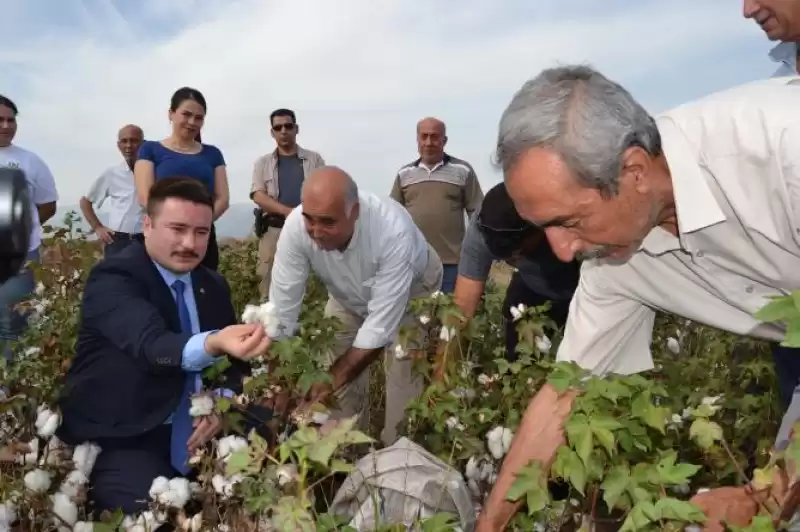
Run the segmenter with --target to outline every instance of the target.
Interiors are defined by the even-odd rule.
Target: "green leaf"
[[[612,431],[622,428],[622,424],[615,420],[609,417],[593,416],[590,422],[590,427],[593,434],[596,439],[605,449],[610,456],[614,455],[616,447],[616,439]]]
[[[781,344],[782,346],[789,347],[800,347],[800,314],[787,320],[787,330],[784,339]]]
[[[648,393],[644,393],[636,397],[631,406],[631,412],[633,417],[640,420],[648,426],[664,434],[667,421],[671,414],[670,409],[655,406],[652,402],[652,397]]]
[[[689,479],[698,472],[702,468],[700,466],[683,463],[676,464],[677,456],[677,452],[673,451],[669,451],[658,463],[656,467],[661,484],[680,485],[689,483]]]
[[[335,452],[338,446],[336,441],[331,439],[326,438],[311,445],[308,449],[308,459],[324,466],[328,466],[331,458]]]
[[[754,314],[755,318],[760,321],[767,322],[783,321],[798,315],[800,311],[793,294],[792,296],[782,296],[774,298]]]
[[[422,520],[421,527],[422,532],[447,532],[453,530],[458,525],[459,520],[455,515],[450,513],[440,512],[429,518]]]
[[[654,505],[650,502],[640,502],[634,506],[627,516],[618,532],[635,532],[644,529],[659,518]]]
[[[506,495],[506,499],[512,501],[517,501],[525,495],[529,514],[531,515],[544,509],[550,503],[550,496],[547,486],[545,476],[542,471],[540,462],[534,461],[519,471],[514,482]]]
[[[554,473],[559,477],[570,482],[574,488],[584,495],[587,478],[587,472],[586,468],[581,460],[573,450],[566,446],[562,446],[557,450],[557,455],[552,468]]]
[[[354,466],[353,465],[343,460],[339,459],[332,459],[329,467],[330,471],[336,473],[348,473],[354,470]]]
[[[722,440],[723,436],[722,428],[716,423],[703,418],[699,418],[694,420],[690,428],[690,436],[702,449],[707,450],[711,448],[715,442]]]
[[[215,403],[216,412],[222,414],[223,414],[229,411],[231,406],[231,402],[228,398],[224,397],[218,397]]]
[[[611,468],[600,486],[603,491],[603,499],[607,506],[611,509],[615,508],[625,492],[630,482],[630,471],[627,465],[623,464]]]
[[[660,498],[655,505],[655,510],[658,517],[663,520],[677,520],[686,523],[703,523],[706,519],[704,512],[697,506],[687,501],[683,501],[673,498]]]
[[[251,465],[251,458],[248,447],[235,451],[230,455],[226,464],[226,474],[230,476],[247,471]]]
[[[585,415],[581,414],[576,414],[570,418],[565,427],[570,444],[574,449],[584,464],[588,465],[590,456],[593,449],[593,437],[591,428]]]

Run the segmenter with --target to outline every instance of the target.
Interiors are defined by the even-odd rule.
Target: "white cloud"
[[[1,65],[21,65],[21,94],[8,94],[21,105],[19,144],[39,152],[53,168],[64,203],[74,203],[104,167],[116,162],[115,135],[120,124],[138,122],[152,140],[168,134],[167,109],[172,91],[185,84],[202,90],[210,106],[203,139],[219,146],[227,158],[233,202],[246,202],[253,160],[273,146],[268,129],[268,113],[276,107],[294,108],[301,126],[300,142],[348,170],[361,186],[379,194],[388,193],[396,168],[415,157],[414,125],[421,116],[436,115],[448,122],[449,151],[474,163],[485,189],[500,180],[488,164],[500,113],[515,89],[541,69],[559,63],[588,61],[629,88],[648,105],[677,104],[672,94],[698,96],[724,86],[713,78],[725,64],[721,79],[743,81],[763,76],[769,66],[764,55],[769,45],[754,25],[742,19],[738,3],[722,0],[632,3],[622,12],[609,7],[601,14],[585,0],[539,0],[536,10],[526,1],[463,0],[459,2],[411,0],[297,0],[290,2],[255,0],[143,0],[136,14],[120,12],[110,0],[84,0],[79,33],[43,34],[0,56]],[[740,63],[729,59],[734,49],[751,48]]]

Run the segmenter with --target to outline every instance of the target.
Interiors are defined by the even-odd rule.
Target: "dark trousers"
[[[787,409],[791,401],[795,388],[800,382],[800,349],[781,346],[779,343],[772,343],[771,348],[776,376],[778,381],[779,390],[779,396],[783,410]]]
[[[132,242],[140,239],[140,233],[133,234],[121,232],[115,232],[113,236],[113,241],[109,244],[104,244],[104,257],[108,257],[126,248]]]
[[[516,307],[521,303],[528,307],[540,306],[549,301],[551,305],[550,310],[545,314],[554,321],[559,328],[565,325],[569,311],[570,299],[558,300],[552,300],[533,291],[525,284],[519,272],[515,272],[508,287],[503,305],[503,315],[505,320],[506,334],[506,359],[512,361],[517,360],[516,348],[518,341],[516,325],[510,313],[510,307]]]
[[[154,479],[160,476],[170,478],[181,475],[170,464],[171,425],[162,425],[151,431],[135,437],[119,439],[103,439],[96,443],[102,448],[90,476],[89,509],[97,515],[106,510],[113,512],[118,509],[129,515],[142,512],[149,507],[149,491]]]

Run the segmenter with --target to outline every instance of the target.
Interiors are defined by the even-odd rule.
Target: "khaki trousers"
[[[259,293],[262,301],[268,298],[271,279],[272,268],[275,256],[277,242],[281,232],[281,228],[269,227],[267,232],[263,234],[259,241],[258,248],[258,257],[257,274],[261,279],[259,287]]]
[[[406,404],[419,397],[423,391],[424,381],[412,372],[413,356],[400,361],[395,358],[393,342],[384,348],[381,356],[385,377],[385,414],[381,440],[388,447],[398,439],[397,425],[403,420]],[[338,409],[331,412],[332,418],[338,418],[358,416],[357,429],[367,432],[370,426],[369,411],[370,368],[366,368],[356,379],[336,392]],[[331,355],[331,364],[349,350],[364,319],[345,307],[330,296],[325,309],[325,316],[337,316],[342,322],[341,330],[337,335],[334,349]],[[421,280],[413,283],[410,299],[428,296],[440,289],[442,280],[442,263],[433,248],[429,247],[429,260]],[[413,325],[414,316],[407,313],[401,325]]]

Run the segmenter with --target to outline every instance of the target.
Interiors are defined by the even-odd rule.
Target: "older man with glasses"
[[[570,301],[577,287],[579,279],[579,261],[562,262],[554,255],[541,230],[520,217],[506,191],[505,185],[501,183],[492,188],[487,194],[476,213],[471,218],[462,244],[457,278],[453,298],[466,317],[471,318],[475,313],[485,289],[492,265],[496,261],[502,260],[516,268],[506,292],[503,312],[506,323],[506,357],[510,360],[516,360],[517,335],[512,310],[521,304],[527,307],[539,306],[549,302],[550,307],[546,314],[560,329],[566,322]]]
[[[271,134],[277,145],[275,150],[258,158],[254,166],[250,196],[257,207],[254,211],[255,217],[255,232],[259,240],[259,261],[257,272],[261,279],[259,290],[262,299],[269,295],[272,268],[277,242],[286,217],[300,202],[301,191],[304,180],[313,170],[325,166],[325,162],[321,155],[313,151],[302,148],[297,143],[297,135],[299,131],[295,112],[289,109],[277,109],[270,114]]]

